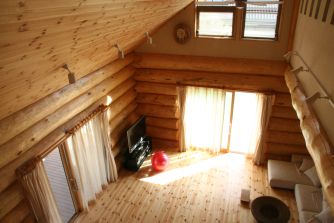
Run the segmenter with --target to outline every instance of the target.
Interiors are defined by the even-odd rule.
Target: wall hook
[[[68,66],[69,65],[65,64],[61,67],[64,69],[68,71],[69,72],[68,74],[68,78],[69,84],[74,84],[76,81],[75,74],[72,72],[71,71]]]
[[[153,43],[153,39],[149,34],[149,32],[145,32],[145,35],[147,39],[147,44],[148,42],[151,46]]]
[[[118,50],[119,58],[124,59],[125,57],[125,55],[123,49],[122,50],[118,43],[117,43],[112,46],[116,47]]]

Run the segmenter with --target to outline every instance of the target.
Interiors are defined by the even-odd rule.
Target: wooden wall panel
[[[0,203],[0,219],[2,219],[4,217],[21,202],[24,198],[23,192],[19,183],[17,182],[15,182],[5,190],[2,193],[1,191],[0,198],[1,202]]]
[[[170,129],[175,129],[175,130],[179,129],[179,120],[177,119],[159,118],[151,117],[147,117],[146,120],[146,124],[150,126],[154,126],[159,127]],[[138,96],[137,99],[139,96],[138,94]]]
[[[179,125],[174,126],[175,119],[179,124],[178,99],[176,93],[177,86],[185,86],[189,85],[193,86],[214,87],[233,90],[260,92],[269,92],[275,94],[275,101],[269,123],[268,131],[266,135],[266,149],[265,153],[267,157],[285,158],[294,153],[306,154],[307,152],[296,114],[292,107],[290,95],[283,76],[284,69],[282,70],[286,65],[275,61],[262,61],[256,60],[202,57],[148,54],[136,54],[134,66],[137,68],[135,76],[136,83],[136,91],[139,92],[136,100],[139,104],[137,109],[137,113],[147,115],[147,125],[158,127],[150,132],[154,136],[152,141],[157,141],[158,146],[163,147],[164,142],[168,145],[169,149],[172,144],[179,146],[175,141],[168,143],[162,140],[164,132],[162,128],[169,128],[168,125],[172,124],[173,129],[179,130]],[[174,112],[178,113],[177,117]]]
[[[216,87],[226,89],[236,89],[248,91],[272,91],[283,92],[287,93],[288,91],[283,78],[278,76],[278,77],[273,76],[252,74],[232,73],[217,72],[195,71],[169,70],[147,69],[139,69],[136,73],[136,80],[141,81],[160,83],[179,84],[196,85],[208,87]]]
[[[30,213],[29,206],[26,200],[23,200],[14,208],[6,215],[0,220],[1,223],[11,223],[22,222]]]
[[[118,53],[113,44],[117,43],[127,52],[131,51],[134,47],[145,40],[145,31],[151,32],[165,22],[172,16],[193,1],[189,0],[152,1],[132,0],[118,0],[114,1],[94,0],[71,0],[67,1],[57,0],[51,2],[39,1],[28,1],[20,2],[5,0],[0,2],[0,44],[1,48],[0,55],[0,96],[1,100],[0,119],[9,115],[68,85],[67,72],[61,68],[64,63],[68,64],[70,69],[75,73],[77,79],[82,77],[113,61],[118,57]]]
[[[61,107],[83,93],[104,80],[110,77],[113,79],[115,79],[117,75],[114,75],[127,65],[129,65],[133,60],[133,54],[127,56],[124,60],[119,59],[88,75],[83,78],[79,79],[75,84],[68,85],[62,88],[60,92],[55,92],[44,98],[9,116],[1,120],[0,121],[0,145],[7,141],[16,135],[20,133],[40,120],[50,114],[54,112]]]
[[[79,85],[74,87],[78,90],[77,96],[67,88],[59,90],[53,94],[54,100],[59,100],[59,108],[51,112],[49,116],[44,112],[38,116],[43,118],[35,124],[25,126],[25,130],[6,142],[0,146],[2,152],[0,173],[1,177],[0,188],[1,205],[0,222],[9,222],[13,219],[15,215],[23,221],[30,222],[34,220],[32,213],[27,206],[23,208],[23,196],[21,191],[17,189],[20,185],[16,183],[15,169],[23,163],[41,153],[60,139],[65,136],[65,131],[73,126],[89,114],[101,104],[111,103],[110,110],[110,126],[119,133],[126,130],[129,127],[121,124],[127,122],[129,126],[135,121],[130,114],[137,108],[135,103],[136,93],[134,89],[135,83],[133,77],[134,69],[128,65],[132,58],[122,61],[117,61],[111,64],[108,69],[101,69],[93,74],[86,75],[86,81],[78,80]],[[121,134],[112,135],[113,146],[112,151],[116,156],[123,148],[123,146],[116,146]],[[34,114],[48,98],[29,106],[27,111],[31,111],[27,117]],[[66,103],[62,102],[62,96],[67,97],[72,97],[72,100],[65,99]],[[100,81],[89,78],[95,75]],[[83,83],[91,81],[88,88]],[[23,115],[25,110],[17,112]],[[81,93],[80,87],[86,90]],[[9,116],[13,121],[17,120]],[[51,101],[49,106],[53,106]],[[19,121],[21,117],[20,114],[18,119]]]
[[[202,71],[209,72],[226,73],[249,74],[267,75],[278,76],[282,77],[285,69],[287,65],[282,61],[259,60],[251,59],[243,59],[221,58],[196,56],[176,55],[154,54],[137,54],[136,62],[133,64],[137,68],[162,69],[165,70],[179,70]]]

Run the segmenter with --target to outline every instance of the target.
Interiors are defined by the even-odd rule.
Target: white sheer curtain
[[[82,204],[85,209],[88,209],[88,202],[96,199],[96,194],[102,191],[102,186],[108,184],[108,179],[113,180],[117,180],[117,175],[116,166],[110,148],[110,141],[108,140],[107,123],[106,117],[100,117],[107,115],[102,113],[93,118],[78,130],[70,137],[67,140],[69,151],[71,158],[71,163],[78,185],[79,192],[82,199]]]
[[[24,171],[27,171],[29,169],[26,173],[19,173],[19,179],[24,189],[26,195],[35,215],[37,222],[58,223],[62,222],[51,188],[42,161],[37,161],[39,162],[33,164],[29,167],[23,167]]]
[[[259,165],[263,163],[264,159],[264,154],[265,150],[264,146],[265,134],[266,131],[268,126],[273,104],[274,102],[275,96],[273,95],[257,94],[258,100],[258,112],[259,118],[258,116],[257,131],[257,137],[254,150],[253,162],[257,165]]]
[[[223,126],[224,120],[225,98],[226,94],[224,90],[219,89],[196,87],[186,87],[183,124],[184,132],[184,142],[186,150],[189,149],[203,149],[217,154],[222,148]]]
[[[106,170],[108,182],[113,182],[117,180],[118,176],[117,169],[113,154],[112,155],[111,145],[111,141],[109,136],[110,130],[109,119],[110,121],[110,110],[108,109],[102,113],[99,117],[100,117],[102,134],[105,152],[107,161],[106,162],[107,166]]]

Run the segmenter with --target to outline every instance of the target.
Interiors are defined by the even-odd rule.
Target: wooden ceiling
[[[55,0],[51,1],[39,0],[1,0],[0,6],[0,119],[5,117],[44,97],[68,84],[67,71],[62,68],[63,64],[68,64],[70,70],[75,73],[76,80],[105,65],[118,57],[118,51],[113,45],[117,42],[127,53],[145,39],[145,31],[151,32],[179,11],[192,2],[192,0]]]

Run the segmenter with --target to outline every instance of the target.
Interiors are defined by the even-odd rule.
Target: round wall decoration
[[[174,36],[177,43],[184,44],[190,39],[191,35],[190,28],[185,24],[181,23],[177,25],[176,25],[174,29]]]

